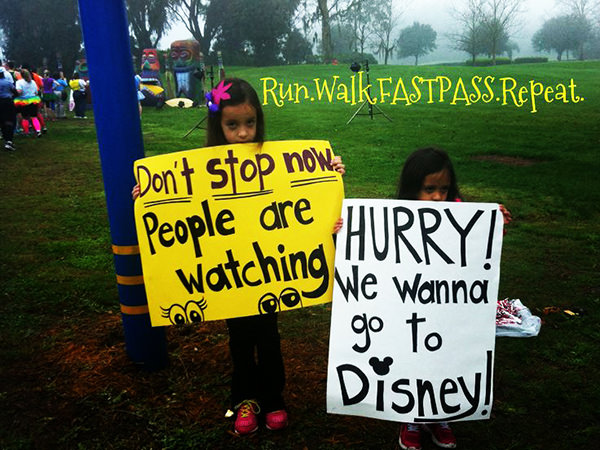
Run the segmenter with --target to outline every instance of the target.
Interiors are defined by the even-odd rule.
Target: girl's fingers
[[[343,218],[340,217],[336,222],[333,229],[333,234],[337,234],[341,229],[343,226]]]
[[[339,156],[335,156],[337,157],[334,157],[330,164],[333,169],[338,172],[342,175],[345,174],[345,166],[342,162],[342,158]]]
[[[500,204],[500,206],[499,204],[500,210],[503,216],[504,222],[505,225],[510,223],[512,220],[512,216],[510,212],[504,205]]]

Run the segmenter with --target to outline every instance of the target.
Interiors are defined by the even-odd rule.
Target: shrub
[[[548,58],[546,57],[522,57],[518,58],[514,58],[513,63],[517,64],[530,63],[544,63],[548,62]]]
[[[494,61],[490,58],[479,58],[481,59],[476,59],[474,64],[472,60],[467,60],[466,63],[467,66],[478,66],[476,67],[485,66],[492,66]],[[497,57],[496,60],[496,65],[500,65],[511,64],[511,61],[512,62],[510,58],[502,57]]]

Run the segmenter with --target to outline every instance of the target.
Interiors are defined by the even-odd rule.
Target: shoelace
[[[252,413],[256,415],[259,414],[260,410],[258,403],[253,400],[247,400],[242,402],[236,407],[239,408],[239,413],[241,417],[245,418],[249,416],[251,412]]]
[[[412,423],[408,423],[407,426],[407,430],[411,432],[420,432],[420,426],[416,424]]]

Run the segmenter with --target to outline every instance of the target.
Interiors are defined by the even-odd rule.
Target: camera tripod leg
[[[366,99],[357,110],[348,121],[346,124],[350,124],[350,123],[359,113],[362,109],[368,102]]]
[[[201,124],[206,120],[206,116],[205,116],[193,127],[183,136],[184,139],[188,137],[191,133],[197,129],[203,128],[201,126]]]
[[[373,105],[373,107],[375,107],[377,109],[378,113],[382,114],[383,116],[391,122],[393,122],[391,118],[386,115],[377,105]]]

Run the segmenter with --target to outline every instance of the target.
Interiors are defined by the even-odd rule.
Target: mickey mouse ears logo
[[[388,356],[381,361],[377,357],[373,357],[369,359],[369,363],[373,369],[376,374],[382,376],[387,375],[390,371],[390,367],[393,362],[392,358]]]

